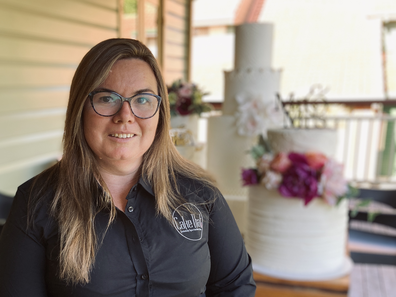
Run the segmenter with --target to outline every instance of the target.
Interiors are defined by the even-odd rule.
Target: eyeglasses
[[[117,93],[116,92],[104,89],[100,89],[92,92],[88,95],[90,99],[91,104],[94,110],[98,115],[108,117],[113,116],[118,113],[121,109],[125,100],[129,103],[132,113],[137,117],[143,119],[147,119],[153,117],[156,113],[160,105],[162,99],[160,96],[149,93],[139,93],[129,98],[126,98]]]

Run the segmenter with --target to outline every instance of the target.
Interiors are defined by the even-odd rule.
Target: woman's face
[[[146,119],[141,119],[134,116],[128,102],[124,102],[120,111],[112,117],[105,117],[98,115],[93,109],[88,98],[84,106],[83,117],[83,125],[85,138],[88,144],[96,156],[98,162],[99,168],[111,173],[129,173],[135,171],[141,164],[143,155],[150,147],[154,139],[159,118],[159,110],[152,118]],[[112,68],[108,77],[99,87],[114,91],[125,97],[130,97],[142,91],[157,94],[157,84],[153,71],[147,63],[138,59],[124,59],[116,62]]]

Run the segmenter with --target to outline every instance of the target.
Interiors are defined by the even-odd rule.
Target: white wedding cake
[[[280,278],[299,280],[319,280],[330,279],[343,276],[349,272],[352,264],[346,253],[348,211],[346,198],[338,205],[329,205],[321,198],[315,198],[305,206],[303,199],[281,196],[276,189],[269,190],[262,184],[249,186],[247,220],[246,245],[248,251],[252,258],[254,269],[261,273]],[[268,140],[275,153],[282,152],[320,152],[329,157],[334,157],[336,151],[337,135],[335,130],[317,129],[280,129],[268,131]]]
[[[281,71],[271,69],[272,51],[273,25],[268,23],[251,23],[235,26],[235,49],[234,70],[225,72],[225,85],[222,115],[208,118],[207,135],[207,170],[212,173],[217,180],[219,188],[227,199],[242,200],[247,198],[247,189],[243,187],[240,176],[241,168],[252,163],[248,151],[257,141],[257,135],[263,131],[267,124],[274,116],[282,114],[280,110],[276,110],[276,94],[279,90],[280,78]],[[282,124],[281,119],[278,118],[278,128]]]

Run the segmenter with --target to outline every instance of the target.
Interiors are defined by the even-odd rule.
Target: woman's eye
[[[136,103],[142,105],[149,103],[150,100],[148,98],[144,97],[140,97],[136,98]]]
[[[112,103],[116,100],[110,96],[101,96],[99,99],[100,102],[103,103]]]

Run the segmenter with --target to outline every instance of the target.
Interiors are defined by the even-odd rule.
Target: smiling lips
[[[111,134],[112,137],[124,139],[128,138],[132,138],[135,134],[121,134],[115,133],[117,134]]]

